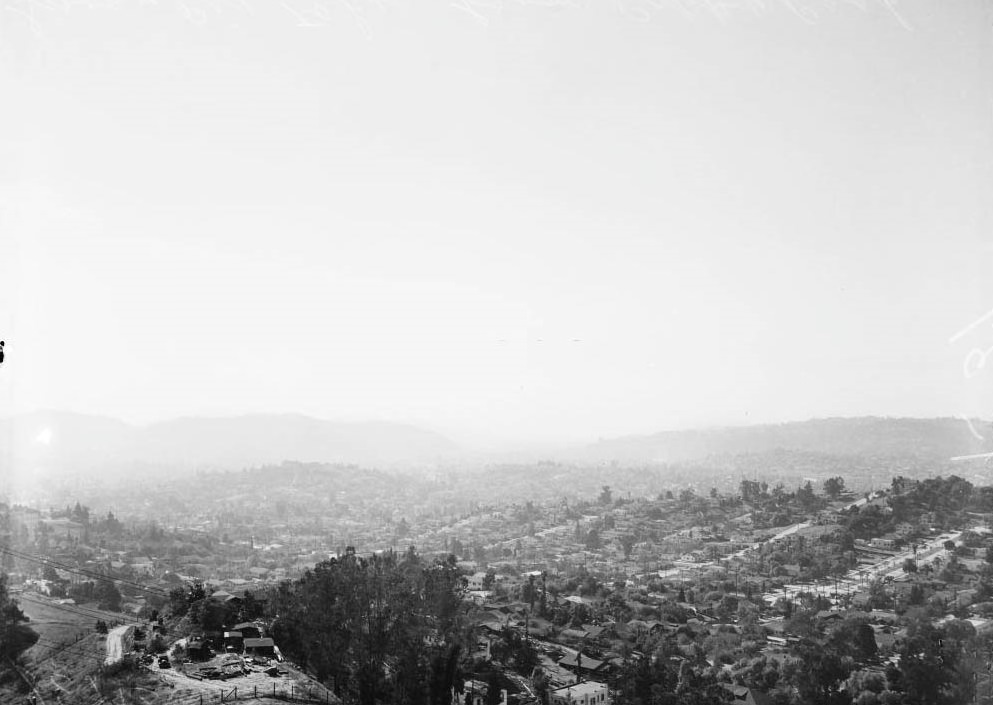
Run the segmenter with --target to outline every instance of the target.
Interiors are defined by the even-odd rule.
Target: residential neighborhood
[[[78,502],[57,511],[6,506],[2,520],[11,542],[4,552],[10,587],[23,597],[66,611],[111,610],[114,623],[133,625],[125,652],[148,653],[140,667],[189,687],[264,677],[311,679],[309,687],[327,699],[349,697],[342,678],[322,678],[320,661],[304,641],[305,623],[288,622],[312,581],[355,566],[421,566],[444,560],[471,639],[457,669],[465,678],[451,685],[452,698],[532,705],[645,702],[638,688],[660,688],[678,699],[690,689],[713,702],[774,703],[902,701],[906,681],[923,668],[945,690],[981,699],[991,686],[983,664],[985,644],[993,644],[993,494],[959,477],[893,478],[887,488],[852,492],[842,476],[828,476],[817,485],[810,479],[793,489],[744,478],[732,490],[677,488],[637,497],[605,484],[587,498],[534,500],[497,505],[467,504],[447,516],[392,513],[392,535],[369,534],[372,545],[337,547],[313,534],[296,535],[292,521],[261,536],[261,527],[218,518],[173,526],[96,513]],[[917,658],[922,633],[942,642],[938,663]],[[819,675],[812,653],[835,664]],[[962,671],[976,674],[968,684],[959,681]]]

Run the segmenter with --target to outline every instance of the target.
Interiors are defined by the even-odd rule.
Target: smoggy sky
[[[463,439],[571,440],[710,424],[740,424],[839,415],[993,415],[993,383],[977,353],[993,347],[993,317],[950,339],[993,308],[993,6],[983,2],[783,0],[779,2],[438,0],[132,1],[59,4],[10,0],[0,21],[0,200],[0,336],[8,344],[0,375],[0,415],[50,408],[105,414],[140,423],[176,416],[294,411],[336,420],[385,419],[417,423]]]

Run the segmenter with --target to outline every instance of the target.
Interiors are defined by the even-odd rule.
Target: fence
[[[236,702],[240,700],[259,699],[271,699],[284,702],[298,703],[323,704],[327,705],[339,703],[339,699],[326,689],[318,686],[293,684],[287,685],[273,684],[270,688],[266,686],[233,687],[229,690],[222,689],[216,694],[199,693],[199,705],[212,705],[216,703]]]

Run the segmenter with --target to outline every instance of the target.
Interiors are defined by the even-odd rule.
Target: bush
[[[111,679],[130,674],[136,673],[141,669],[138,661],[133,655],[129,654],[115,663],[101,666],[98,672],[101,679]]]
[[[140,671],[140,665],[135,656],[129,654],[113,664],[104,665],[99,668],[97,674],[97,690],[105,699],[110,699],[119,688],[123,686],[127,687],[134,684]]]
[[[151,653],[155,653],[157,654],[165,652],[167,648],[167,644],[161,635],[156,634],[149,642],[146,650]]]
[[[96,621],[95,629],[97,633],[102,634],[108,634],[108,625],[101,618]]]

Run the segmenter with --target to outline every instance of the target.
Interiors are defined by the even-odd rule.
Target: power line
[[[127,615],[120,614],[105,610],[100,610],[79,605],[71,605],[54,603],[40,600],[26,594],[22,594],[21,598],[42,606],[50,607],[57,610],[61,610],[79,616],[107,620],[121,619]]]
[[[50,650],[43,657],[32,661],[32,666],[36,668],[42,664],[55,658],[61,654],[74,649],[77,649],[74,653],[77,656],[94,660],[102,663],[105,662],[105,656],[101,656],[92,652],[86,645],[75,642],[65,644],[44,638],[39,638],[38,642]],[[87,649],[84,651],[79,651],[78,649]]]
[[[151,587],[139,582],[122,578],[117,578],[83,568],[69,565],[46,557],[28,553],[5,546],[0,545],[0,553],[6,553],[17,558],[57,568],[75,574],[100,580],[115,582],[123,585],[127,585],[141,591],[163,597],[168,598],[169,592],[156,588]]]

